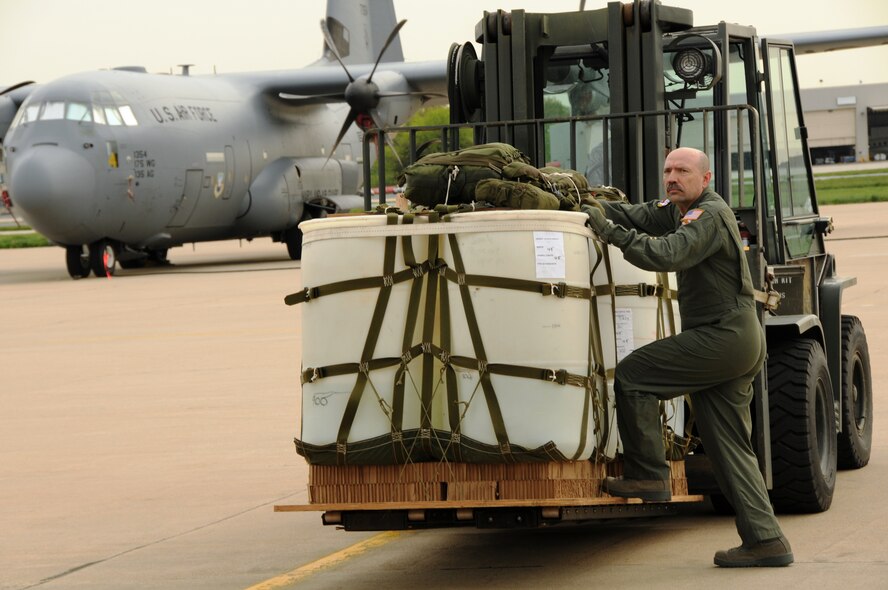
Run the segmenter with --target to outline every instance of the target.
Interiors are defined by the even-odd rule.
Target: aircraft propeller
[[[36,83],[33,81],[25,81],[16,84],[12,86],[6,88],[0,91],[0,96],[11,92],[25,86]]]
[[[402,27],[406,24],[406,20],[401,20],[390,33],[379,53],[370,74],[366,78],[362,77],[357,79],[352,76],[341,57],[325,20],[321,20],[321,28],[327,45],[334,56],[343,68],[350,81],[344,92],[344,99],[349,105],[350,109],[330,152],[332,156],[351,124],[357,121],[361,128],[367,129],[375,125],[378,129],[383,126],[376,109],[382,97],[407,96],[417,93],[403,92],[380,92],[379,86],[371,80],[385,52],[394,40]]]
[[[355,78],[351,73],[340,55],[326,21],[322,19],[321,27],[327,47],[346,73],[349,83],[343,92],[307,96],[284,93],[279,93],[280,98],[306,103],[314,103],[320,101],[345,101],[350,108],[331,149],[328,159],[332,157],[349,128],[355,122],[363,131],[374,127],[381,128],[385,125],[378,109],[381,99],[386,98],[418,96],[425,98],[430,96],[428,92],[416,92],[408,90],[381,90],[379,84],[373,79],[383,55],[397,36],[401,28],[406,24],[406,20],[402,20],[393,28],[381,49],[373,66],[368,75]],[[384,86],[396,85],[404,80],[387,72],[381,72],[377,79],[384,74]],[[391,140],[387,137],[389,144]]]

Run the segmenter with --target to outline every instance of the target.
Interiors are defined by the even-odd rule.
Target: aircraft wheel
[[[301,260],[302,249],[303,233],[301,229],[297,226],[286,231],[285,236],[285,241],[289,255],[292,260]]]
[[[90,245],[89,250],[89,258],[90,266],[96,277],[109,277],[114,275],[116,269],[117,259],[116,249],[113,243],[108,240],[99,240]]]
[[[66,264],[68,272],[72,279],[76,279],[85,278],[89,276],[91,268],[89,254],[83,246],[70,246],[66,248]]]

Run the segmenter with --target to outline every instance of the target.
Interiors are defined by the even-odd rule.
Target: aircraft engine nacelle
[[[414,93],[406,79],[402,74],[392,71],[380,71],[374,75],[373,80],[379,89],[380,99],[376,109],[379,119],[378,123],[388,126],[405,125],[408,118],[422,105],[422,97]]]
[[[9,96],[0,96],[0,141],[1,143],[12,121],[16,114],[18,107]]]
[[[296,226],[302,219],[321,216],[327,211],[332,212],[341,209],[336,205],[341,195],[357,195],[360,175],[356,162],[318,158],[281,158],[266,166],[253,182],[243,200],[237,221],[237,230],[240,235],[262,235],[282,231]]]

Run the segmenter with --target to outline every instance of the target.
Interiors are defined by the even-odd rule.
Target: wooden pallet
[[[606,475],[617,476],[622,474],[622,463],[566,462],[501,464],[438,463],[420,463],[400,465],[309,466],[309,503],[305,505],[275,505],[275,511],[285,512],[300,511],[393,510],[545,506],[594,506],[642,503],[641,500],[612,497],[600,491],[601,483]],[[672,503],[702,501],[703,496],[689,495],[683,461],[672,462]]]

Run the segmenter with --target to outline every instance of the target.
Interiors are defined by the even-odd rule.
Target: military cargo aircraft
[[[404,63],[392,0],[328,0],[326,20],[321,23],[326,46],[320,60],[300,70],[203,76],[192,76],[184,65],[178,75],[149,74],[143,68],[129,67],[71,75],[43,85],[24,83],[6,89],[0,96],[0,127],[7,170],[8,197],[17,212],[36,230],[65,249],[67,269],[72,278],[113,275],[117,264],[128,269],[152,261],[165,262],[168,249],[189,242],[268,236],[286,244],[291,259],[301,258],[301,220],[361,206],[360,134],[368,127],[402,124],[423,103],[446,100],[446,62]]]

